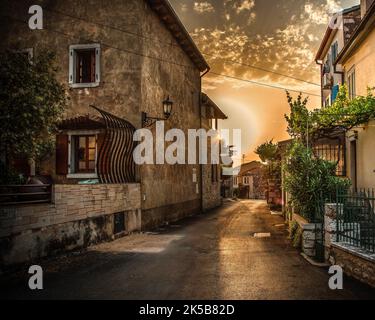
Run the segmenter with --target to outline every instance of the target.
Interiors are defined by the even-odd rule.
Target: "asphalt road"
[[[190,218],[152,233],[136,234],[115,241],[90,248],[87,252],[51,260],[41,264],[44,270],[44,291],[30,291],[27,286],[26,272],[11,279],[2,279],[0,293],[2,298],[38,299],[206,299],[375,299],[375,291],[351,279],[345,279],[343,291],[333,291],[328,288],[328,269],[314,267],[304,260],[287,239],[286,229],[282,217],[271,214],[264,202],[258,201],[227,202],[223,207],[211,213]],[[254,233],[271,233],[271,238],[254,238]]]

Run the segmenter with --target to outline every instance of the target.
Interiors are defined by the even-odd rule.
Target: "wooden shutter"
[[[56,136],[56,174],[61,175],[67,175],[68,173],[68,157],[69,139],[68,135],[64,135],[62,134]]]
[[[99,133],[97,136],[97,161],[96,165],[97,169],[97,172],[103,174],[103,173],[107,173],[107,171],[104,165],[105,154],[104,151],[106,150],[102,150],[103,145],[105,137],[105,133]],[[100,164],[99,162],[100,160]]]

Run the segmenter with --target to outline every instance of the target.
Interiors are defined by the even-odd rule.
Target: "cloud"
[[[244,11],[250,11],[253,7],[254,9],[255,4],[255,0],[242,0],[244,1],[236,2],[233,6],[233,7],[236,11],[238,15],[239,14]]]
[[[194,10],[200,14],[214,12],[215,10],[211,3],[210,3],[206,1],[204,2],[195,2],[194,5]]]
[[[186,4],[181,4],[181,11],[183,12],[187,12],[188,10],[188,5]]]
[[[257,18],[257,8],[256,1],[223,0],[223,9],[220,24],[207,24],[203,27],[195,27],[191,35],[207,59],[213,72],[250,80],[298,90],[302,90],[315,93],[320,87],[283,76],[287,75],[292,77],[319,84],[319,69],[314,60],[315,54],[331,14],[340,10],[337,0],[306,0],[300,7],[281,7],[285,12],[284,19],[273,28],[258,28],[254,22]],[[236,89],[245,86],[251,86],[253,84],[232,79],[224,78],[229,87]],[[213,78],[206,80],[206,84],[210,90],[221,87],[223,78],[218,81]],[[248,28],[249,24],[253,24],[253,28]],[[275,72],[268,72],[264,69],[270,70]]]
[[[304,8],[304,12],[301,17],[305,17],[312,23],[314,23],[320,25],[324,25],[328,24],[330,17],[335,13],[341,10],[342,9],[339,4],[338,1],[334,0],[326,0],[326,2],[322,4],[318,4],[313,2],[309,2],[305,4]]]

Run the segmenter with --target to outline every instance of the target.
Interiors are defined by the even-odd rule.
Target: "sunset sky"
[[[261,142],[272,139],[276,141],[288,139],[284,114],[289,111],[284,90],[269,88],[251,83],[217,75],[221,74],[310,93],[310,108],[320,107],[319,67],[315,63],[314,58],[324,34],[331,14],[344,8],[359,4],[359,0],[219,0],[196,1],[190,0],[170,0],[176,11],[205,57],[211,67],[211,73],[204,78],[204,90],[230,118],[221,124],[223,128],[242,128],[242,153],[246,153],[246,161],[257,159],[253,151]],[[279,75],[248,67],[248,65],[270,70],[309,82],[309,83],[299,81]]]

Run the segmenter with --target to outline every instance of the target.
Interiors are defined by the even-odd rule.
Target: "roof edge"
[[[228,115],[227,117],[224,113],[217,105],[208,95],[202,92],[201,95],[201,97],[202,103],[207,105],[211,107],[215,110],[215,116],[218,118],[216,119],[224,120],[228,119]]]
[[[190,58],[199,71],[203,72],[210,68],[207,62],[200,51],[192,38],[168,0],[146,0],[149,5],[154,12],[158,15],[160,19],[165,25],[174,37],[181,47]]]
[[[325,34],[318,51],[315,58],[315,61],[322,60],[322,55],[326,46],[327,42],[329,39],[333,31],[336,30],[337,32],[337,29],[332,29],[330,26],[331,23],[334,18],[334,17],[335,16],[331,17],[330,22],[326,30]],[[350,13],[359,9],[360,9],[360,5],[356,5],[342,10],[335,13],[337,14],[339,13],[346,14]]]
[[[371,6],[366,13],[361,22],[357,27],[353,33],[353,34],[347,43],[341,51],[334,62],[335,65],[343,63],[352,50],[354,50],[353,46],[356,40],[360,35],[362,31],[366,29],[367,25],[371,20],[371,18],[374,18],[375,12],[375,1],[374,1]]]

